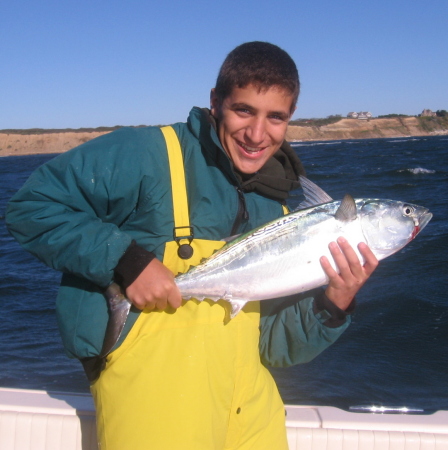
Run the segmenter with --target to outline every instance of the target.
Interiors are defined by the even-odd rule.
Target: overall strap
[[[188,201],[182,152],[179,140],[174,130],[171,126],[160,127],[166,142],[170,172],[172,189],[172,196],[174,216],[174,221],[173,238],[179,246],[178,251],[179,258],[188,259],[193,255],[193,249],[190,245],[194,237],[193,228],[190,224]]]
[[[190,264],[198,264],[201,257],[209,256],[213,251],[223,246],[225,242],[207,241],[196,239],[193,243],[193,229],[190,225],[188,202],[182,151],[177,135],[172,127],[168,126],[161,129],[166,142],[171,180],[174,217],[173,240],[165,244],[170,247],[170,251],[165,251],[164,262],[171,270],[186,271]],[[104,343],[100,355],[81,359],[84,369],[89,380],[93,382],[98,378],[106,363],[106,357],[111,350],[110,345],[105,348]],[[108,288],[108,293],[115,301],[120,300],[123,295],[119,287],[114,283]],[[106,334],[116,331],[117,325],[112,323],[109,318]],[[109,342],[109,337],[105,336],[104,342]],[[166,259],[168,255],[170,259],[170,265]],[[194,252],[192,245],[198,251]]]

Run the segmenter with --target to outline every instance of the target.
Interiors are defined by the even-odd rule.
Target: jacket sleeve
[[[36,170],[18,192],[12,198],[7,206],[6,221],[8,229],[24,248],[52,268],[84,278],[104,288],[113,280],[114,269],[132,241],[131,237],[120,230],[120,225],[124,223],[134,211],[139,201],[140,182],[141,178],[138,167],[146,162],[137,159],[142,155],[132,155],[128,142],[132,131],[120,130],[88,142],[77,148],[56,157]],[[138,162],[131,162],[132,158],[136,158]]]
[[[260,337],[260,353],[263,364],[275,367],[287,367],[301,363],[309,362],[337,340],[350,324],[350,313],[354,310],[355,300],[349,307],[347,311],[342,311],[327,299],[322,288],[318,288],[295,296],[261,302]]]

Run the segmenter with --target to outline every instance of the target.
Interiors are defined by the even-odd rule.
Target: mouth
[[[243,142],[237,141],[237,143],[239,146],[243,151],[245,153],[251,156],[255,156],[261,153],[265,150],[266,147],[252,147],[245,144]]]
[[[419,223],[420,231],[425,227],[432,218],[433,216],[434,215],[427,210],[421,215]]]
[[[418,225],[414,227],[410,240],[413,240],[418,234],[421,230],[421,229]]]
[[[419,218],[414,220],[415,225],[411,238],[411,240],[415,238],[420,231],[426,226],[433,216],[433,214],[429,212],[429,211],[425,209],[423,213],[421,214]]]

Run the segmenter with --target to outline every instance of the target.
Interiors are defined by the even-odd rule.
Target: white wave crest
[[[409,172],[413,174],[431,174],[437,172],[434,170],[426,169],[424,168],[419,167],[415,168],[410,168],[398,171],[401,172]]]
[[[407,142],[420,140],[421,139],[411,138],[397,139],[399,138],[391,140],[387,140],[388,143],[394,143]]]
[[[290,142],[290,144],[293,148],[298,147],[310,147],[315,146],[330,145],[334,145],[341,144],[341,141],[334,141],[320,142],[304,141],[292,141],[294,142]]]

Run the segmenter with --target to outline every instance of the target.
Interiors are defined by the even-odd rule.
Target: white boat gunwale
[[[399,447],[388,446],[379,448],[399,448],[404,450],[418,448],[439,450],[448,448],[448,411],[438,411],[431,414],[382,414],[351,412],[328,406],[286,405],[286,423],[290,449],[326,449],[331,450],[337,440],[337,448],[362,450],[374,448],[372,442],[396,443]],[[71,450],[96,450],[95,425],[95,411],[91,395],[86,393],[52,392],[11,388],[0,388],[0,448],[6,450],[60,449]],[[415,447],[416,441],[424,443],[423,447]]]

